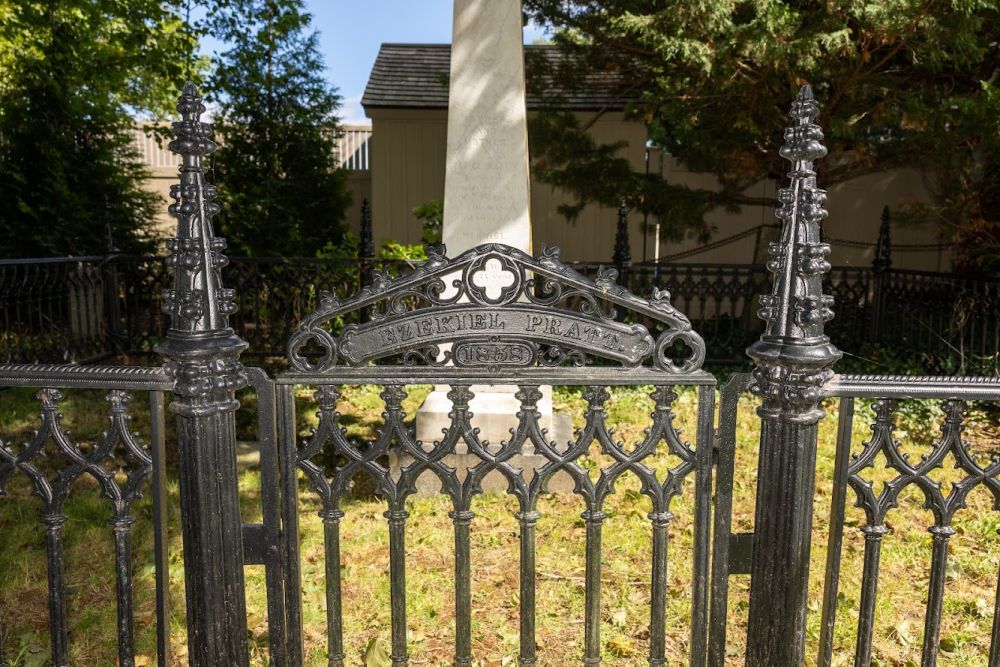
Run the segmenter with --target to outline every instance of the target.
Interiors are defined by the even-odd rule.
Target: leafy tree
[[[711,232],[702,215],[712,208],[772,203],[743,193],[748,186],[764,178],[780,178],[784,168],[775,149],[781,142],[789,102],[799,84],[811,83],[823,106],[821,119],[831,155],[820,168],[825,187],[866,174],[902,166],[922,168],[933,178],[934,205],[908,208],[911,219],[936,221],[943,236],[964,243],[963,264],[1000,270],[1000,92],[1000,3],[996,0],[856,0],[836,2],[773,0],[524,0],[528,17],[555,28],[554,40],[574,56],[555,75],[567,87],[587,85],[586,72],[611,70],[619,76],[622,96],[631,99],[630,113],[648,123],[652,138],[691,170],[714,174],[721,187],[715,191],[682,188],[633,172],[611,147],[594,144],[571,114],[542,113],[531,129],[538,177],[574,192],[580,202],[597,201],[611,206],[623,193],[643,210],[665,213],[664,231],[673,237]]]
[[[183,26],[176,3],[162,0],[133,0],[127,3],[111,0],[0,0],[0,193],[0,257],[98,254],[105,250],[105,199],[108,219],[120,250],[134,253],[151,249],[150,227],[159,199],[140,188],[145,172],[129,140],[134,114],[163,115],[176,96],[185,69],[189,68],[196,40]]]
[[[218,218],[223,233],[237,251],[254,255],[313,256],[329,242],[339,242],[344,232],[343,221],[350,199],[345,173],[337,168],[334,148],[338,129],[336,114],[341,100],[334,89],[322,78],[323,66],[315,32],[309,31],[311,19],[300,0],[227,0],[216,5],[208,19],[209,30],[231,47],[221,55],[209,85],[220,108],[216,120],[221,146],[214,163],[223,212]]]
[[[421,221],[421,241],[427,245],[436,245],[442,243],[443,207],[444,203],[442,199],[434,199],[419,205],[412,210],[415,217]]]

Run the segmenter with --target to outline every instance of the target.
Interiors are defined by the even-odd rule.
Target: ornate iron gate
[[[561,263],[556,249],[546,249],[538,260],[506,246],[485,244],[449,261],[439,249],[422,268],[393,281],[377,274],[373,285],[345,303],[328,296],[319,310],[308,317],[290,342],[291,371],[277,378],[289,584],[289,647],[293,664],[301,664],[297,522],[299,517],[297,470],[304,472],[322,503],[327,565],[328,648],[331,665],[343,665],[339,532],[343,499],[356,477],[365,475],[387,504],[390,556],[393,665],[407,665],[405,543],[408,525],[407,499],[416,491],[416,479],[427,470],[437,476],[452,502],[455,537],[455,665],[472,665],[470,558],[470,532],[473,528],[472,502],[489,472],[500,472],[517,501],[520,538],[520,662],[535,665],[535,563],[538,502],[555,473],[568,473],[585,505],[585,577],[584,664],[600,663],[602,525],[606,517],[605,502],[622,475],[635,474],[652,505],[650,664],[665,664],[667,553],[672,502],[686,477],[694,478],[694,548],[690,664],[703,664],[706,651],[714,394],[714,378],[700,369],[705,347],[684,316],[673,309],[666,294],[657,292],[651,301],[641,300],[615,284],[612,270],[593,282]],[[439,441],[420,443],[404,423],[402,406],[408,384],[449,385],[450,425]],[[344,436],[336,406],[342,385],[379,384],[385,405],[384,424],[374,441],[359,443]],[[650,385],[655,406],[645,438],[635,443],[618,442],[606,424],[607,387]],[[544,385],[585,385],[586,423],[569,442],[556,442],[539,424],[538,402]],[[475,385],[517,385],[520,410],[511,418],[509,438],[497,444],[481,440],[470,410]],[[698,386],[698,426],[694,442],[685,442],[672,420],[671,406],[676,386]],[[314,387],[320,422],[312,436],[300,442],[295,424],[294,387]],[[664,451],[680,459],[675,468],[657,473],[648,461]],[[448,461],[463,442],[475,463],[459,470]],[[386,460],[394,446],[412,460],[394,475]],[[528,449],[542,460],[533,472],[512,462]],[[335,336],[325,326],[332,322],[351,321],[362,312],[364,324],[350,324]],[[324,452],[337,458],[330,471],[319,462]],[[600,447],[602,463],[589,454],[592,444]],[[658,325],[651,330],[633,321],[639,317]],[[588,471],[599,464],[598,476]]]
[[[90,474],[111,502],[116,564],[119,664],[134,665],[131,550],[132,502],[153,475],[158,662],[168,665],[166,553],[164,542],[164,394],[171,390],[176,418],[190,664],[202,667],[249,664],[244,566],[265,565],[271,663],[279,666],[304,664],[299,522],[302,493],[318,498],[323,528],[328,665],[344,665],[340,531],[351,484],[363,478],[386,504],[393,665],[408,664],[406,537],[421,529],[406,509],[421,474],[435,475],[451,502],[454,533],[455,664],[472,665],[472,507],[487,475],[501,475],[518,507],[520,664],[536,665],[536,548],[540,500],[556,475],[569,476],[584,507],[583,664],[600,665],[602,536],[616,482],[633,475],[651,505],[649,665],[677,662],[666,646],[667,549],[677,496],[692,487],[693,538],[688,663],[718,666],[725,662],[729,577],[751,574],[746,664],[757,667],[803,664],[816,447],[823,399],[842,401],[818,664],[830,665],[839,578],[844,504],[850,487],[867,515],[855,665],[869,664],[881,543],[895,499],[907,485],[921,489],[935,518],[922,664],[936,664],[952,516],[973,488],[984,485],[1000,503],[1000,462],[979,463],[961,438],[965,400],[1000,400],[998,379],[838,376],[829,369],[840,355],[823,333],[832,301],[821,293],[829,247],[819,239],[825,193],[816,187],[813,161],[825,155],[815,99],[806,87],[795,101],[782,155],[792,163],[789,187],[780,191],[782,236],[771,248],[772,291],[761,299],[766,332],[749,351],[758,370],[735,377],[721,389],[720,426],[714,433],[715,379],[701,368],[706,346],[664,291],[643,300],[615,283],[615,271],[603,268],[592,281],[564,265],[553,248],[534,258],[502,245],[483,245],[450,260],[437,248],[424,266],[400,279],[374,273],[372,284],[345,302],[327,293],[289,341],[289,370],[274,379],[238,361],[245,345],[227,324],[236,296],[222,281],[225,241],[213,235],[214,189],[205,183],[203,158],[214,150],[201,101],[190,84],[181,97],[172,150],[182,156],[181,183],[172,192],[179,233],[169,244],[175,281],[164,300],[173,326],[158,348],[166,359],[163,368],[0,366],[0,387],[38,387],[42,411],[40,432],[22,448],[0,439],[0,486],[20,472],[44,500],[53,665],[68,666],[71,633],[63,577],[63,506],[76,479]],[[748,389],[760,397],[761,434],[754,533],[731,533],[737,399]],[[235,463],[237,392],[248,388],[256,393],[263,515],[260,523],[242,525]],[[892,415],[898,400],[940,398],[946,418],[942,435],[920,463],[906,460],[893,436]],[[61,388],[108,390],[111,429],[96,444],[84,448],[64,431],[58,411]],[[405,422],[402,407],[409,387],[420,384],[447,385],[451,411],[442,437],[421,443]],[[386,412],[376,437],[363,441],[346,437],[337,407],[343,385],[379,385]],[[649,385],[653,407],[644,437],[625,443],[610,429],[609,388]],[[509,436],[492,443],[480,436],[471,405],[480,386],[515,385],[519,407],[510,415]],[[545,386],[583,385],[583,427],[563,440],[543,428],[539,406]],[[857,398],[876,398],[873,436],[852,459],[851,428]],[[148,392],[150,399],[150,447],[128,431],[128,391]],[[672,408],[681,387],[692,387],[697,398],[696,427],[690,440],[679,431]],[[315,432],[302,436],[296,413],[296,391],[312,387],[319,418]],[[876,496],[866,475],[875,455],[884,455],[896,477]],[[951,455],[962,473],[946,495],[932,474]],[[994,613],[990,665],[1000,665],[1000,606]],[[402,455],[399,467],[387,463],[391,454]],[[470,455],[455,465],[459,448]],[[57,454],[43,462],[46,446]]]

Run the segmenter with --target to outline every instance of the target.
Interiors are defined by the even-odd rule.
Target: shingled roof
[[[382,44],[374,65],[361,102],[365,108],[447,109],[451,46],[447,44],[388,44]],[[527,106],[530,110],[553,105],[553,99],[559,99],[558,108],[568,110],[622,110],[630,98],[621,94],[621,78],[613,73],[594,72],[586,75],[581,89],[569,91],[555,89],[554,78],[544,74],[544,80],[528,80]],[[545,58],[546,70],[555,70],[568,63],[569,57],[554,45],[526,45],[526,58]],[[545,102],[535,91],[546,90]]]

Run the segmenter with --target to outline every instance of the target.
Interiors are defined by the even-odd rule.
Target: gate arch
[[[290,367],[301,372],[329,372],[340,362],[354,367],[400,354],[405,365],[485,367],[588,366],[593,358],[633,368],[648,364],[661,371],[678,374],[697,372],[705,359],[705,345],[687,318],[671,305],[669,293],[655,288],[651,300],[641,299],[616,283],[617,270],[602,266],[595,282],[560,261],[558,247],[544,247],[538,259],[506,245],[486,244],[474,248],[449,261],[444,246],[431,246],[427,262],[395,281],[376,270],[372,283],[352,298],[342,302],[329,292],[321,293],[320,306],[305,318],[289,342]],[[502,361],[466,357],[461,350],[442,352],[438,346],[443,343],[463,345],[471,341],[507,344],[512,354],[502,356]],[[323,326],[361,310],[371,315],[368,323],[347,325],[337,337]],[[646,324],[623,322],[616,307],[660,327],[655,342]],[[680,364],[669,357],[668,350],[679,342],[690,352]],[[303,355],[303,348],[311,341],[324,352],[315,363]]]

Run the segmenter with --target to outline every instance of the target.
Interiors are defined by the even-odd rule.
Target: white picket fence
[[[365,171],[370,169],[370,143],[372,139],[372,129],[368,126],[343,126],[343,133],[337,144],[337,152],[338,164],[348,171]]]
[[[152,132],[152,128],[137,127],[132,130],[132,137],[134,146],[145,165],[150,168],[176,167],[180,163],[180,159],[168,150],[168,140],[164,139],[162,141]]]
[[[343,126],[343,134],[339,139],[335,148],[338,164],[348,171],[364,171],[370,169],[370,144],[373,130],[367,126]],[[143,161],[150,169],[176,167],[180,160],[168,150],[166,139],[161,143],[153,133],[144,127],[137,127],[132,130],[134,146]]]

